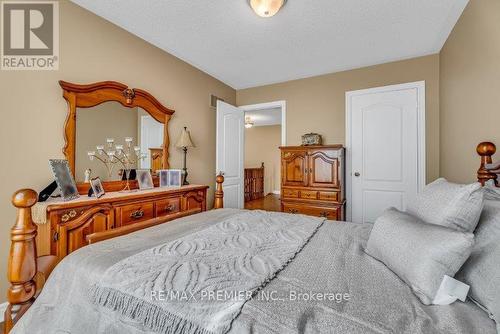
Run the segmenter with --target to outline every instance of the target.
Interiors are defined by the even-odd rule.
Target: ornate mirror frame
[[[63,152],[69,163],[71,172],[75,175],[76,131],[76,112],[77,108],[88,108],[96,106],[105,102],[113,101],[118,102],[125,107],[131,108],[140,107],[150,114],[157,121],[164,124],[164,139],[162,147],[163,151],[162,165],[165,170],[169,168],[168,157],[169,159],[169,142],[168,123],[175,111],[165,107],[159,101],[146,91],[139,89],[130,88],[126,85],[115,81],[106,81],[89,84],[77,84],[66,82],[61,80],[59,83],[63,90],[63,96],[68,104],[68,112],[64,128],[64,134],[65,144],[63,148]],[[120,189],[122,181],[108,181],[103,183],[106,190],[111,191]],[[79,191],[84,192],[88,190],[88,186],[78,183]]]

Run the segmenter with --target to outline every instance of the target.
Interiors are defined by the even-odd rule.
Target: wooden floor
[[[245,203],[245,209],[248,209],[253,210],[258,209],[268,211],[277,211],[277,212],[281,211],[280,198],[280,196],[275,194],[268,194],[263,198],[246,202]]]

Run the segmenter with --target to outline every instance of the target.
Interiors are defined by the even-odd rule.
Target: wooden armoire
[[[326,217],[332,220],[345,220],[345,193],[344,182],[345,176],[344,155],[344,149],[342,145],[325,145],[323,146],[294,146],[280,147],[281,151],[281,208],[283,212]]]

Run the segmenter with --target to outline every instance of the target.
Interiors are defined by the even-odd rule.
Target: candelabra
[[[125,173],[126,185],[122,191],[131,191],[129,181],[130,171],[133,167],[137,167],[137,162],[144,159],[147,155],[145,153],[141,153],[140,147],[136,146],[132,147],[133,137],[126,137],[125,139],[126,145],[116,145],[113,138],[106,138],[106,145],[96,145],[96,151],[89,151],[88,154],[90,160],[92,161],[96,159],[104,164],[108,173],[108,177],[111,177],[116,164],[121,164],[123,167],[123,172]]]

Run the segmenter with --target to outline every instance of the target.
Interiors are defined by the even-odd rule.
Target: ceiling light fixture
[[[286,2],[286,0],[248,0],[249,3],[251,7],[258,16],[266,18],[267,17],[271,17],[275,15],[281,8]]]
[[[253,127],[254,123],[252,122],[250,117],[248,116],[246,116],[245,119],[245,128],[249,128]]]

